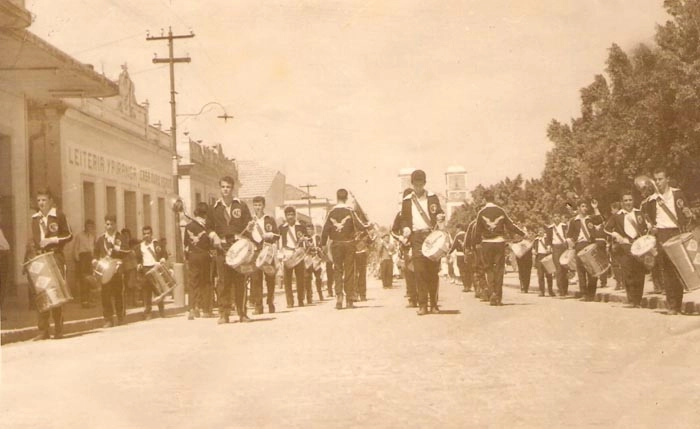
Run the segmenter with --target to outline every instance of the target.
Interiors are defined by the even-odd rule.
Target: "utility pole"
[[[307,196],[302,199],[307,199],[308,203],[308,212],[309,218],[312,224],[313,224],[313,222],[311,214],[311,199],[315,197],[310,194],[310,189],[315,187],[318,185],[312,184],[308,184],[304,185],[300,185],[300,188],[306,188],[306,190]]]
[[[187,35],[173,35],[171,26],[166,37],[161,32],[161,36],[151,36],[147,33],[146,41],[155,41],[168,40],[169,55],[168,58],[158,58],[157,56],[152,60],[154,64],[169,63],[170,81],[171,124],[171,130],[172,167],[173,187],[174,194],[179,195],[179,177],[178,168],[176,110],[175,72],[174,67],[176,63],[191,63],[191,57],[174,57],[174,40],[179,39],[193,38],[195,35],[191,32]],[[176,262],[180,263],[184,261],[182,245],[182,239],[180,231],[180,215],[177,211],[175,214],[176,232]]]

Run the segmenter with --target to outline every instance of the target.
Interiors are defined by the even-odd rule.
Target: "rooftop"
[[[252,198],[259,195],[263,196],[266,195],[277,175],[281,173],[277,170],[268,167],[256,161],[250,160],[238,160],[238,176],[241,183],[239,194],[239,198]]]

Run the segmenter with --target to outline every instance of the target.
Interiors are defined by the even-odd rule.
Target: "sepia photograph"
[[[700,428],[700,0],[0,0],[0,427],[10,429],[285,428]]]

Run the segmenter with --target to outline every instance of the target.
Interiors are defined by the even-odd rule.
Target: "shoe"
[[[59,332],[55,333],[53,338],[56,339],[61,339],[63,338],[63,334]]]
[[[545,297],[545,294],[543,293],[539,293],[539,295],[537,296],[541,297]]]
[[[418,306],[416,302],[414,301],[409,301],[409,302],[406,306],[406,308],[416,308]]]
[[[340,310],[344,307],[343,306],[342,302],[336,302],[335,308],[338,310]]]
[[[201,316],[200,310],[196,308],[195,308],[193,312],[195,318],[200,318]]]
[[[417,311],[417,315],[420,316],[422,316],[428,314],[428,311],[426,306],[420,306],[419,310]]]
[[[299,302],[298,305],[298,307],[304,307],[305,304],[303,302]]]
[[[204,312],[203,314],[203,318],[214,318],[214,317],[213,313],[209,312]]]
[[[217,322],[217,324],[225,324],[229,323],[229,319],[228,316],[223,315],[221,316],[220,316]]]
[[[151,313],[146,313],[148,314],[144,314],[143,318],[145,319],[143,320],[149,321],[147,320],[151,320],[152,316]]]
[[[346,308],[352,309],[355,308],[354,305],[354,301],[350,300],[347,303]]]
[[[498,299],[496,295],[492,295],[489,301],[490,305],[493,306],[497,306],[498,304]]]
[[[159,316],[160,318],[164,318],[166,317],[164,309],[159,309]]]
[[[258,315],[263,314],[263,310],[262,306],[258,307],[256,306],[254,310],[253,311],[253,315]]]
[[[194,320],[195,318],[194,313],[191,309],[189,312],[188,310],[188,315],[187,320]]]
[[[34,341],[38,341],[43,340],[50,339],[50,336],[48,332],[43,332],[33,338],[32,340]]]
[[[252,319],[251,319],[245,315],[241,315],[243,316],[240,316],[239,321],[241,323],[245,323],[252,322]]]
[[[114,326],[114,325],[113,321],[109,320],[104,323],[103,328],[110,328]]]
[[[365,295],[360,295],[360,301],[367,301],[367,299]]]
[[[119,326],[124,325],[124,318],[122,317],[118,317],[117,319],[116,326]]]
[[[439,314],[440,312],[439,308],[438,306],[434,306],[430,308],[430,313],[435,314]]]

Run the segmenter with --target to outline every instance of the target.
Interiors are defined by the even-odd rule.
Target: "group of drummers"
[[[474,288],[476,297],[497,306],[501,304],[505,257],[509,247],[517,261],[521,291],[528,292],[533,261],[538,273],[540,296],[556,296],[552,286],[554,279],[560,296],[567,296],[570,274],[576,272],[582,301],[591,301],[595,299],[598,284],[605,285],[609,273],[614,266],[618,283],[625,288],[629,307],[641,307],[646,273],[653,271],[666,296],[668,314],[675,315],[682,311],[683,291],[700,288],[700,255],[697,250],[698,236],[692,233],[696,218],[681,190],[670,187],[668,172],[662,168],[653,171],[653,179],[646,176],[639,176],[634,183],[642,195],[643,201],[636,208],[632,188],[619,192],[619,201],[612,204],[609,217],[604,218],[595,200],[570,203],[560,212],[553,213],[549,225],[539,227],[535,233],[528,233],[514,224],[503,209],[495,204],[492,192],[486,190],[484,197],[486,203],[467,227],[461,224],[448,253],[455,252],[465,292]],[[410,273],[408,273],[409,305],[414,305],[410,290]]]

